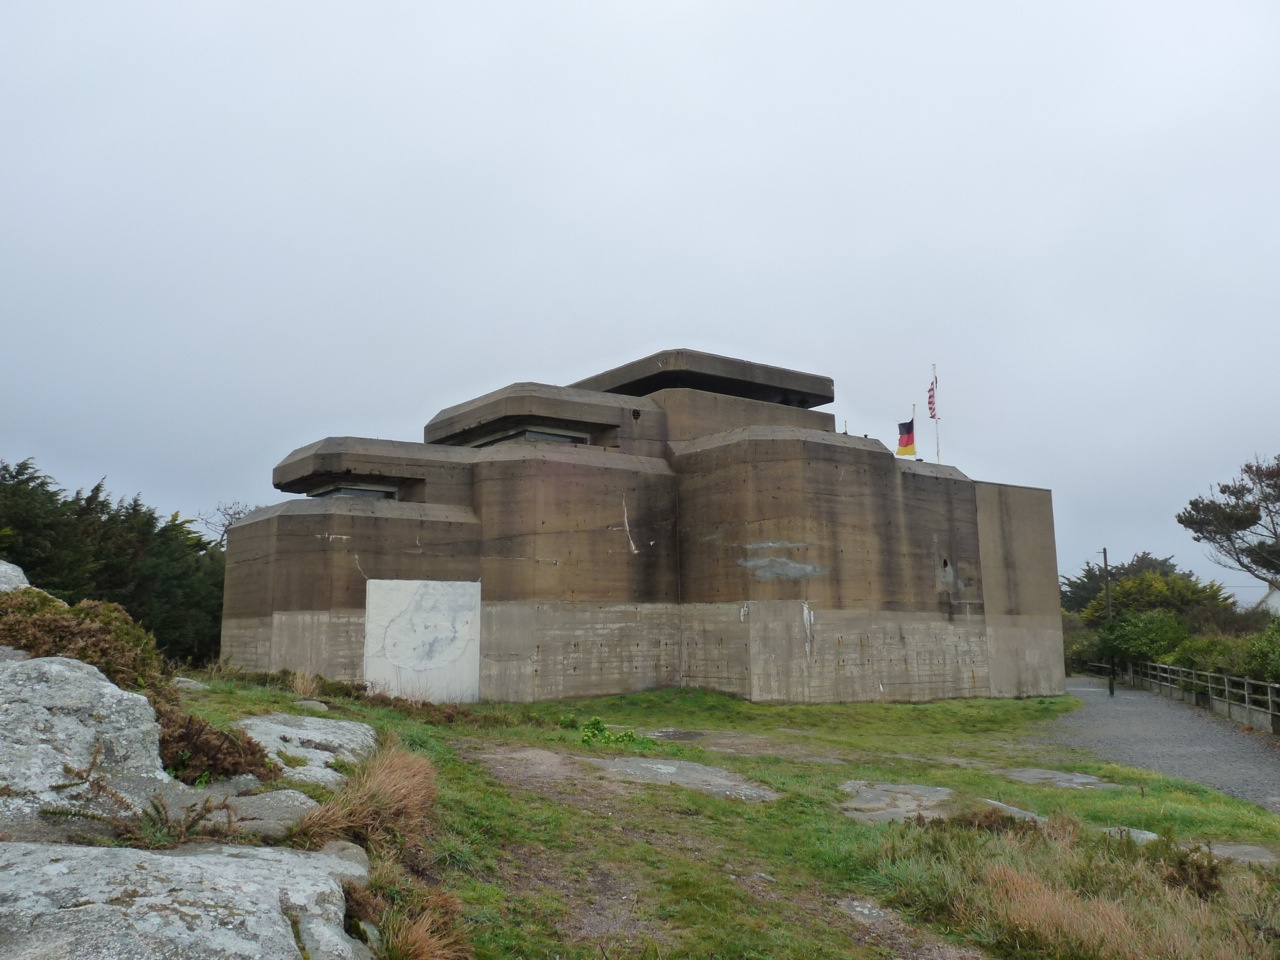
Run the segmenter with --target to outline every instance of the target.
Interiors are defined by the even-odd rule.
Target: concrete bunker
[[[814,409],[835,399],[831,378],[687,350],[671,349],[564,387],[520,382],[442,411],[425,426],[423,443],[332,436],[296,450],[274,468],[274,486],[301,497],[253,512],[229,530],[222,656],[249,670],[307,670],[428,699],[527,700],[627,692],[674,684],[709,687],[760,701],[818,702],[1049,695],[1064,690],[1051,496],[1047,490],[972,481],[955,467],[900,459],[878,441],[837,433],[832,415]]]

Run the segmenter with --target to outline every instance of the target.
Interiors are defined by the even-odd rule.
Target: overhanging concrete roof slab
[[[828,377],[681,348],[663,351],[579,381],[570,386],[579,389],[641,397],[662,389],[683,387],[808,409],[834,400],[834,382]]]
[[[424,428],[424,439],[427,444],[469,444],[478,435],[506,424],[537,423],[585,424],[601,426],[615,426],[632,417],[632,410],[638,408],[649,414],[661,415],[662,410],[654,401],[600,395],[601,391],[592,391],[527,382],[510,385],[472,400],[446,408],[430,420]]]
[[[280,490],[292,493],[307,493],[326,480],[340,478],[375,480],[383,478],[396,480],[425,477],[431,468],[443,465],[470,465],[475,453],[467,448],[433,446],[414,442],[348,437],[330,437],[295,450],[282,460],[273,470],[273,485]]]

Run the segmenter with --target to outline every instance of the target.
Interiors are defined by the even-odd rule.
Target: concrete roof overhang
[[[660,352],[581,380],[570,386],[578,389],[640,397],[668,388],[688,388],[801,408],[810,408],[832,402],[835,398],[832,378],[681,348]]]

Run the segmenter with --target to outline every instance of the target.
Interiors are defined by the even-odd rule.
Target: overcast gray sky
[[[1275,368],[1280,342],[1280,10],[1274,2],[697,2],[63,3],[47,0],[0,9],[0,460],[31,458],[68,490],[93,484],[190,517],[223,501],[277,502],[270,469],[292,449],[333,434],[416,440],[437,410],[519,380],[563,384],[667,347],[694,348],[833,376],[837,423],[890,444],[915,402],[921,455],[934,457],[924,397],[934,362],[939,368],[943,460],[979,479],[1052,488],[1060,570],[1071,574],[1106,545],[1117,560],[1147,549],[1235,588],[1251,581],[1211,564],[1173,515],[1253,456],[1280,453]]]

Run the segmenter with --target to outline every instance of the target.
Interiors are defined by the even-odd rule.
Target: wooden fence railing
[[[1148,689],[1210,709],[1240,723],[1280,735],[1280,684],[1146,661],[1117,665],[1117,680],[1130,686]],[[1089,662],[1082,665],[1084,672],[1109,677],[1112,667],[1104,663]]]

